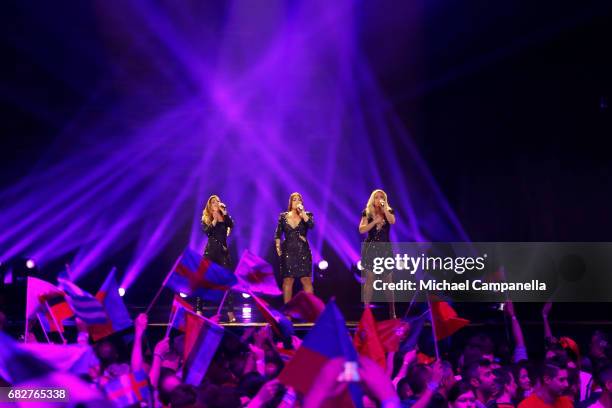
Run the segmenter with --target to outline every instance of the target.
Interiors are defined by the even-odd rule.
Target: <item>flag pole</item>
[[[225,301],[229,293],[232,289],[230,288],[226,290],[218,308],[217,311],[216,315],[220,315],[221,312]]]
[[[54,315],[53,314],[51,309],[48,303],[48,301],[46,301],[44,302],[48,312],[52,319],[58,331],[58,333],[61,339],[63,344],[67,344],[67,342],[62,333],[59,325]]]
[[[168,338],[170,334],[171,330],[174,325],[174,324],[178,310],[173,313],[172,315],[172,319],[171,319],[166,331],[165,337],[163,338]]]
[[[416,298],[416,296],[418,293],[418,291],[414,291],[416,292],[414,293],[407,309],[404,315],[404,318],[407,318],[410,311],[413,305]]]
[[[168,280],[173,271],[175,270],[183,255],[182,253],[177,259],[172,268],[168,273],[165,278],[162,284],[158,290],[154,297],[148,306],[144,313],[147,314],[149,313],[153,305],[156,303]]]
[[[440,361],[440,357],[436,331],[431,302],[429,295],[427,295],[427,300],[429,311],[430,317],[433,336],[434,346],[436,358],[439,362]]]
[[[39,321],[39,323],[47,341],[50,345],[51,341],[46,330],[45,329],[40,317],[40,315],[41,314],[37,313],[37,317]]]

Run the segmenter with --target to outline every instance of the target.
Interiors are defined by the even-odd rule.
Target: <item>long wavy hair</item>
[[[304,203],[303,198],[301,194],[297,192],[293,192],[290,196],[289,198],[288,205],[288,210],[286,211],[291,212],[292,210],[292,201],[295,196],[298,196],[302,202],[302,205],[304,205]]]
[[[375,195],[380,192],[383,196],[383,198],[389,210],[393,210],[389,203],[387,195],[383,190],[379,189],[375,189],[371,194],[367,203],[365,210],[366,212],[366,216],[369,217],[373,216],[375,212],[374,202],[375,198]]]
[[[216,198],[220,202],[220,198],[216,195],[211,195],[208,199],[203,211],[202,218],[202,222],[207,225],[211,225],[213,220],[213,216],[212,207],[211,201]]]

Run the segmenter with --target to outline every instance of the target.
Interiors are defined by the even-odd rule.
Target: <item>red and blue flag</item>
[[[88,326],[89,331],[93,341],[97,341],[114,333],[131,327],[133,323],[123,299],[119,294],[118,290],[119,288],[115,278],[116,270],[117,269],[113,268],[96,294],[95,297],[102,305],[107,317],[106,321],[101,324],[93,324]]]
[[[339,357],[343,357],[349,362],[358,362],[358,356],[347,330],[345,320],[332,299],[328,304],[311,330],[306,336],[292,359],[288,362],[278,378],[285,386],[290,387],[303,394],[307,394],[314,385],[320,371],[329,360]],[[362,391],[357,383],[350,383],[347,391],[339,396],[337,400],[327,402],[331,406],[348,406],[363,407]]]
[[[147,374],[142,370],[137,371],[122,375],[107,382],[103,387],[107,398],[113,402],[116,407],[125,407],[145,401],[151,402],[152,398],[151,388],[150,388]]]
[[[185,312],[186,328],[184,347],[184,358],[185,360],[183,378],[185,383],[197,386],[201,383],[214,356],[223,336],[224,332],[223,327],[202,316],[187,311]]]
[[[194,313],[194,308],[186,301],[182,299],[178,295],[174,295],[170,316],[168,329],[168,333],[173,328],[183,332],[187,331],[186,330],[186,313]]]
[[[178,261],[166,280],[165,285],[177,293],[182,293],[191,296],[197,296],[210,301],[219,301],[223,298],[224,292],[228,290],[237,283],[237,279],[231,271],[219,265],[189,249],[186,249]]]
[[[258,309],[262,316],[270,325],[272,329],[276,334],[284,339],[291,339],[291,337],[294,333],[293,325],[285,315],[269,306],[267,302],[255,295],[251,291],[251,295]]]
[[[277,285],[272,265],[260,257],[245,249],[242,254],[239,262],[235,270],[235,274],[239,282],[239,286],[238,290],[249,291],[264,295],[279,296],[281,292]]]

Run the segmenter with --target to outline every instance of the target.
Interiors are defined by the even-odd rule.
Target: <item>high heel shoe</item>
[[[237,320],[235,315],[233,311],[232,313],[231,311],[227,313],[228,318],[228,322],[231,323],[235,323]]]

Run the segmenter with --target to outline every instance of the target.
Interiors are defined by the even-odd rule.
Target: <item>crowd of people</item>
[[[454,362],[427,356],[416,347],[404,352],[389,352],[385,368],[364,356],[359,356],[353,378],[345,378],[346,362],[343,357],[329,358],[317,375],[309,392],[302,394],[282,384],[277,377],[302,341],[294,335],[289,344],[277,336],[269,326],[245,328],[242,332],[226,331],[203,380],[197,387],[182,381],[183,350],[185,337],[180,331],[161,339],[150,350],[146,347],[149,329],[147,314],[140,314],[134,321],[134,340],[129,357],[123,360],[115,342],[106,339],[93,344],[88,337],[85,325],[79,321],[77,343],[92,346],[96,353],[87,373],[81,374],[81,378],[103,389],[103,384],[126,373],[141,371],[147,373],[155,398],[138,404],[177,408],[182,407],[230,408],[247,407],[301,407],[308,408],[326,406],[351,386],[357,385],[363,393],[362,402],[364,407],[447,408],[566,408],[575,407],[612,408],[612,369],[608,339],[604,332],[594,332],[590,343],[582,349],[569,337],[553,338],[548,320],[550,304],[545,306],[543,312],[546,354],[542,362],[529,358],[522,331],[511,302],[506,307],[515,342],[512,357],[506,361],[496,353],[496,344],[485,332],[470,337]]]

